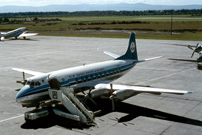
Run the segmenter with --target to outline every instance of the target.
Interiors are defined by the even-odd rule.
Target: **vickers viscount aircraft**
[[[197,64],[197,68],[200,70],[202,70],[202,48],[199,44],[198,42],[196,46],[194,45],[187,45],[177,44],[173,44],[171,45],[182,46],[187,47],[192,50],[193,50],[193,52],[191,56],[191,59],[193,57],[194,53],[198,53],[196,60],[186,60],[172,59],[170,60],[174,60],[185,61],[196,62]]]
[[[94,117],[92,112],[87,110],[83,105],[77,98],[76,94],[85,90],[89,90],[88,95],[84,96],[93,101],[93,97],[94,98],[104,97],[112,100],[112,111],[114,108],[114,101],[121,101],[141,93],[161,94],[162,93],[179,94],[183,94],[192,93],[191,91],[167,89],[157,88],[143,87],[114,84],[112,86],[111,82],[119,78],[125,74],[133,68],[137,64],[146,61],[158,58],[158,57],[151,58],[143,60],[138,60],[137,50],[135,38],[135,34],[131,32],[128,48],[125,54],[121,56],[108,52],[103,52],[115,59],[113,60],[86,65],[70,68],[60,70],[46,73],[39,72],[16,68],[12,69],[23,73],[23,81],[16,81],[24,85],[18,92],[16,97],[16,101],[24,107],[36,107],[35,111],[27,112],[26,111],[25,116],[26,120],[33,120],[48,114],[48,109],[44,109],[45,105],[47,107],[56,106],[61,103],[68,109],[69,113],[53,108],[54,113],[63,117],[79,121],[83,123],[87,123],[92,122]],[[24,73],[29,74],[34,76],[25,80]]]
[[[26,39],[26,37],[31,36],[37,35],[39,33],[27,33],[27,28],[23,27],[7,32],[0,32],[0,40],[3,40],[9,38],[15,37],[16,40],[18,37],[23,37],[23,39]]]

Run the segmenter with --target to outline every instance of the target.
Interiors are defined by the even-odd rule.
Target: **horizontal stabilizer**
[[[159,57],[154,57],[142,60],[133,61],[135,62],[133,63],[138,63],[147,61],[157,59],[163,57],[161,56],[157,56]]]
[[[121,56],[118,55],[110,52],[104,51],[104,53],[116,59],[117,58]]]
[[[34,36],[38,34],[39,33],[23,33],[18,37],[23,37]]]

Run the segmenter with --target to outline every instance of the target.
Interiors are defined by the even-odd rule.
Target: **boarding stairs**
[[[52,101],[57,101],[62,102],[62,103],[64,106],[70,113],[64,112],[58,109],[53,109],[54,113],[57,115],[63,116],[63,117],[78,121],[79,121],[86,124],[90,124],[94,123],[94,113],[85,108],[85,107],[77,98],[74,94],[74,89],[70,87],[60,87],[59,82],[58,83],[57,79],[51,79],[49,82],[49,83],[51,87],[48,91],[49,91],[49,95]]]

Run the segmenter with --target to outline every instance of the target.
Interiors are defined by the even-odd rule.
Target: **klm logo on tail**
[[[133,41],[130,45],[130,49],[131,53],[134,53],[135,49],[135,43]]]
[[[133,33],[132,32],[130,36],[128,48],[126,52],[122,57],[121,55],[118,59],[117,57],[117,60],[125,59],[129,59],[138,60],[137,51],[135,38],[135,34]]]

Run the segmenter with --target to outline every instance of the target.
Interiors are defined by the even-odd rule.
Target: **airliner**
[[[61,87],[69,87],[73,88],[75,94],[87,90],[89,90],[87,97],[94,98],[100,97],[104,95],[108,95],[109,99],[116,101],[121,101],[141,93],[159,94],[164,93],[177,94],[181,95],[185,94],[192,93],[192,91],[155,88],[146,87],[132,86],[120,84],[112,84],[112,80],[113,81],[119,78],[127,73],[137,64],[146,61],[156,59],[161,57],[156,57],[142,60],[138,60],[137,50],[135,38],[135,34],[131,33],[127,50],[125,54],[121,56],[110,52],[105,51],[104,53],[114,58],[112,60],[106,61],[87,65],[83,65],[79,66],[46,73],[18,68],[11,68],[14,70],[23,73],[23,81],[16,81],[24,85],[19,91],[16,96],[16,101],[24,107],[35,107],[37,108],[46,103],[44,102],[51,99],[49,95],[48,90],[51,86],[51,80],[56,79]],[[26,73],[34,76],[25,79],[24,74]]]
[[[22,27],[8,32],[0,32],[0,41],[5,39],[15,37],[16,40],[18,37],[23,37],[21,38],[26,39],[26,37],[31,36],[37,35],[39,33],[27,33],[27,28],[26,27]]]

